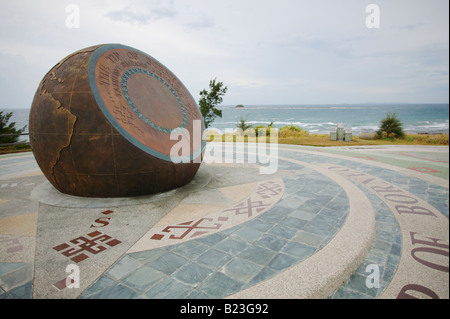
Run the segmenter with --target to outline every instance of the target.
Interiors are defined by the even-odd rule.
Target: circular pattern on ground
[[[296,173],[282,179],[286,190],[275,206],[258,214],[257,209],[265,205],[263,198],[255,196],[271,194],[271,184],[266,181],[258,183],[251,195],[229,208],[219,212],[218,217],[202,224],[196,222],[206,218],[183,221],[177,224],[164,226],[143,236],[144,244],[137,242],[139,252],[134,249],[119,260],[95,283],[83,293],[82,298],[106,298],[113,286],[121,285],[150,298],[222,298],[275,276],[312,255],[326,245],[335,235],[345,222],[349,207],[349,202],[345,193],[339,186],[327,177],[307,168],[292,163],[282,162],[291,169],[295,169]],[[194,236],[188,241],[181,240],[185,233],[196,234],[188,229],[194,225],[198,231],[206,231],[210,225],[218,225],[221,216],[233,219],[244,213],[250,216],[237,225],[221,231],[221,228],[214,229],[210,235]],[[173,236],[174,240],[166,242],[165,246],[149,249],[154,242],[159,243],[162,237],[155,237],[155,233],[163,235],[166,230],[166,237]],[[132,265],[138,269],[125,275],[121,270]],[[178,231],[171,235],[171,227]]]
[[[410,172],[360,159],[355,160],[326,153],[324,149],[292,147],[280,149],[277,176],[260,176],[253,174],[258,170],[250,165],[216,164],[210,166],[211,183],[200,190],[186,193],[186,197],[176,206],[167,206],[171,212],[150,227],[141,217],[159,214],[153,203],[121,207],[109,210],[74,208],[40,205],[39,214],[37,250],[34,263],[0,263],[1,279],[4,284],[15,278],[16,287],[2,284],[3,297],[31,298],[32,288],[35,297],[40,296],[42,287],[49,287],[53,296],[80,297],[75,293],[83,291],[82,298],[206,298],[216,296],[259,298],[266,296],[287,298],[300,296],[308,297],[308,289],[323,281],[316,276],[324,266],[328,263],[331,272],[340,272],[335,255],[347,254],[353,242],[366,234],[351,221],[356,215],[367,219],[372,213],[375,220],[369,231],[374,230],[373,244],[370,240],[367,253],[362,251],[352,275],[343,276],[336,291],[314,296],[334,298],[394,298],[410,293],[412,287],[428,287],[440,297],[444,298],[449,276],[429,278],[428,274],[438,275],[445,266],[442,259],[428,259],[434,254],[418,255],[409,242],[417,237],[419,244],[433,243],[422,236],[430,236],[448,243],[448,190],[439,179],[434,182]],[[86,259],[78,264],[84,274],[93,274],[91,279],[83,277],[82,290],[66,289],[61,285],[65,276],[64,269],[69,259],[64,254],[64,247],[73,245],[71,239],[84,234],[86,227],[101,227],[109,222],[108,227],[92,229],[85,239],[101,232],[110,239],[111,247],[92,238],[92,243],[108,249],[94,256],[85,249]],[[346,192],[350,212],[338,226],[335,234],[311,255],[280,270],[299,251],[293,243],[311,246],[314,237],[298,235],[309,225],[309,232],[318,231],[342,208],[335,201],[328,205],[325,190]],[[255,208],[265,205],[263,193],[257,198],[252,196],[263,186],[275,185],[275,191],[279,193],[280,179],[283,186],[282,198],[266,209],[255,213],[253,218],[226,229],[211,227],[215,223],[223,223],[225,219],[204,220],[205,224],[195,224],[202,218],[213,218],[213,206],[217,212],[245,213],[247,204],[255,202]],[[315,201],[320,209],[330,209],[316,226],[311,219],[290,238],[289,229],[296,228],[294,221],[302,219],[298,216],[312,207]],[[185,233],[186,241],[152,248],[135,245],[136,240],[146,237],[155,242],[163,239],[159,235],[181,237]],[[35,271],[29,282],[13,275],[34,267]],[[378,268],[379,287],[370,287],[366,281],[376,275],[367,271],[367,265],[370,272]],[[55,219],[67,224],[59,230],[50,230]],[[299,278],[310,278],[311,286],[300,284]],[[11,186],[24,185],[25,181],[10,180]],[[3,195],[7,194],[8,184],[2,184]],[[349,237],[345,246],[337,238]],[[179,227],[164,233],[165,226]],[[408,214],[407,203],[415,206]],[[21,238],[1,238],[12,239],[23,245]],[[198,212],[195,217],[189,214],[189,210]],[[50,274],[42,271],[53,266]],[[223,196],[235,199],[231,204]],[[273,247],[284,241],[285,245],[278,248]],[[417,224],[408,223],[414,219],[421,222]],[[313,196],[306,200],[300,194]],[[280,232],[282,226],[289,230]],[[8,255],[13,262],[19,261]],[[261,267],[267,270],[261,273]]]

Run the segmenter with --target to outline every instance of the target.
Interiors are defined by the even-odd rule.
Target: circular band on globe
[[[126,71],[123,76],[121,81],[121,85],[124,96],[128,103],[128,104],[136,114],[140,118],[147,124],[161,132],[169,134],[176,130],[180,128],[184,128],[186,125],[186,112],[181,100],[173,89],[165,81],[155,74],[143,69],[138,68],[134,68]],[[129,95],[127,87],[127,83],[130,76],[137,73],[140,73],[148,75],[158,80],[163,84],[170,90],[177,100],[183,113],[183,117],[181,125],[174,129],[169,129],[158,125],[154,123],[142,114],[134,104]]]
[[[163,160],[173,162],[187,162],[192,161],[201,155],[206,145],[204,137],[197,148],[193,147],[189,155],[175,156],[164,150],[158,150],[150,143],[146,143],[139,139],[137,135],[145,136],[145,126],[164,134],[176,133],[181,129],[186,128],[188,121],[193,121],[196,114],[201,122],[201,118],[198,108],[189,93],[175,76],[157,60],[145,53],[133,48],[119,44],[108,44],[100,47],[94,51],[89,61],[88,68],[89,83],[94,97],[100,109],[112,126],[125,138],[136,147],[149,154]],[[155,123],[155,120],[142,112],[133,101],[133,96],[130,96],[129,87],[129,80],[134,75],[147,75],[167,91],[168,97],[173,100],[172,109],[175,113],[167,121],[179,121],[171,127]],[[112,105],[105,103],[105,98],[124,100],[118,111],[126,120],[118,121],[116,111],[111,111]],[[145,69],[149,66],[138,59],[140,54],[147,61],[157,64],[160,75]],[[118,50],[125,50],[130,55],[136,55],[137,59],[124,62],[119,59]],[[99,87],[102,83],[102,72],[108,74],[108,85],[109,92],[101,91]],[[177,89],[168,83],[175,78],[179,90],[185,90],[184,94],[177,93]],[[135,115],[144,124],[134,125],[129,119]],[[190,99],[191,109],[188,113],[182,99],[183,95],[185,100]],[[120,65],[120,71],[115,69],[116,75],[108,66],[113,65]],[[168,82],[162,75],[170,77]],[[192,105],[196,108],[193,112]],[[97,66],[100,60],[101,65]],[[134,124],[138,123],[134,120]]]

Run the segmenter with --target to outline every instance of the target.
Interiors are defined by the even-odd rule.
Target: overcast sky
[[[29,108],[39,83],[48,70],[70,53],[92,45],[104,43],[120,43],[144,51],[168,67],[185,85],[196,100],[212,78],[222,81],[228,88],[223,105],[329,104],[378,102],[449,103],[449,0],[246,0],[101,0],[97,1],[73,0],[0,0],[0,108]],[[376,4],[379,9],[379,28],[368,28],[366,22],[376,23],[374,11],[365,12],[368,4]],[[79,26],[73,17],[77,14],[72,8],[79,9]]]

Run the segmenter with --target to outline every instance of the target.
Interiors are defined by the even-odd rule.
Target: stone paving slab
[[[118,298],[122,299],[137,298],[330,298],[341,299],[414,297],[423,298],[437,297],[448,298],[448,148],[399,146],[395,147],[323,148],[280,145],[275,153],[258,154],[259,163],[247,163],[254,148],[237,143],[230,153],[226,144],[222,151],[228,159],[213,163],[207,158],[198,175],[190,185],[167,194],[137,198],[105,199],[80,199],[61,194],[51,187],[40,172],[31,153],[0,156],[0,298]],[[261,174],[261,167],[276,164],[275,174]],[[79,274],[79,288],[69,278]],[[207,146],[214,151],[216,144],[211,143]]]

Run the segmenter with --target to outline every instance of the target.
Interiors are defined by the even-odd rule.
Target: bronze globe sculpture
[[[204,126],[196,103],[186,88],[174,74],[154,58],[136,49],[118,44],[106,44],[86,48],[69,55],[52,68],[40,83],[32,103],[29,122],[31,146],[38,165],[51,184],[62,193],[86,197],[116,197],[145,195],[169,190],[188,184],[199,169],[205,145],[203,137]]]

